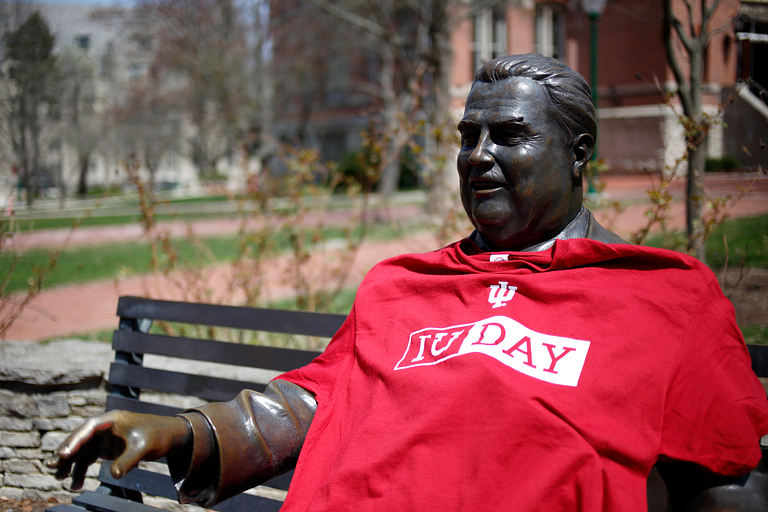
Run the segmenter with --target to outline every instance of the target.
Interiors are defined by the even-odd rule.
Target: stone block
[[[5,446],[0,446],[0,459],[5,459],[12,458],[17,456],[16,452],[17,451],[12,448]]]
[[[81,395],[76,395],[72,393],[69,393],[67,399],[70,407],[82,407],[88,405],[88,403],[85,397]]]
[[[104,408],[106,404],[107,393],[105,389],[101,388],[94,389],[73,391],[69,393],[69,397],[72,398],[77,397],[78,400],[82,399],[86,400],[84,405],[92,405]]]
[[[14,474],[10,473],[5,475],[5,484],[14,487],[21,487],[25,489],[37,489],[46,491],[62,489],[62,482],[50,475],[42,474]]]
[[[49,457],[45,454],[38,448],[20,448],[15,450],[15,456],[22,459],[36,459],[40,460]]]
[[[16,393],[6,390],[0,389],[0,415],[7,415],[24,418],[30,418],[37,415],[37,407],[32,397],[26,394]]]
[[[34,395],[34,400],[37,406],[40,416],[45,417],[59,417],[68,416],[70,413],[70,409],[67,398],[67,393],[63,392],[53,392],[55,393]]]
[[[69,504],[76,495],[77,494],[64,490],[47,491],[36,489],[24,489],[22,495],[24,500],[31,500],[36,502],[61,503]]]
[[[75,384],[87,384],[100,385],[111,360],[114,356],[109,344],[71,340],[58,340],[48,343],[18,343],[0,342],[0,381],[11,382],[22,382],[37,386],[55,386]]]
[[[77,416],[83,418],[87,418],[98,415],[104,413],[104,408],[97,406],[87,406],[85,407],[72,409],[72,415]]]
[[[10,500],[17,501],[21,501],[23,498],[23,489],[19,488],[9,487],[2,487],[0,490],[0,497]]]
[[[84,481],[83,486],[83,490],[86,491],[94,491],[101,485],[97,478],[93,477],[91,478],[86,478]]]
[[[100,464],[96,463],[98,464],[93,464],[87,468],[86,477],[90,477],[94,479],[98,478],[100,469]]]
[[[40,447],[40,435],[36,432],[18,432],[0,431],[0,445],[8,447],[25,448]]]
[[[33,459],[9,459],[2,462],[2,468],[5,473],[27,474],[42,473],[43,467],[40,461]]]
[[[31,419],[26,419],[14,417],[6,416],[0,416],[0,430],[17,431],[28,431],[33,429],[33,423]]]
[[[82,424],[85,420],[81,417],[75,416],[70,416],[66,418],[41,418],[33,420],[33,429],[35,430],[47,432],[48,431],[59,431],[70,432]]]
[[[41,443],[41,449],[44,451],[49,451],[53,452],[69,434],[65,432],[49,432],[43,435]]]

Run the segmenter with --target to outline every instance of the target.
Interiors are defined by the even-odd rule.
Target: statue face
[[[458,127],[461,134],[461,147],[457,161],[462,202],[469,219],[488,245],[500,250],[521,250],[553,237],[578,214],[582,201],[580,181],[575,179],[581,172],[580,159],[585,162],[565,130],[559,125],[548,94],[542,85],[528,78],[513,78],[490,83],[475,82],[467,100],[464,116]]]

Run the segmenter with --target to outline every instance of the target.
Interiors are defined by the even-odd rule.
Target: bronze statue
[[[72,488],[81,487],[87,467],[99,458],[114,459],[110,472],[118,479],[142,461],[166,457],[181,500],[209,506],[294,467],[305,442],[309,467],[293,479],[312,478],[325,483],[317,489],[291,490],[286,505],[316,509],[313,504],[331,502],[358,492],[360,503],[387,506],[389,498],[419,509],[418,493],[406,487],[386,490],[387,479],[405,478],[383,461],[421,457],[408,468],[445,456],[429,468],[443,480],[453,478],[449,458],[458,456],[463,479],[476,486],[493,472],[474,467],[485,442],[495,447],[498,424],[526,420],[504,415],[516,398],[500,385],[512,377],[523,389],[533,388],[529,414],[553,418],[553,433],[572,437],[577,445],[594,435],[567,415],[570,399],[555,405],[550,399],[590,385],[582,369],[597,359],[595,342],[566,338],[560,332],[536,342],[539,333],[508,317],[493,316],[471,324],[461,319],[444,328],[455,314],[462,315],[467,302],[483,293],[481,304],[492,315],[514,301],[523,301],[536,278],[528,268],[555,266],[548,258],[565,249],[600,255],[583,269],[599,268],[608,274],[625,272],[621,262],[643,254],[598,224],[583,204],[582,176],[594,149],[596,132],[595,114],[587,84],[581,76],[555,60],[535,55],[520,55],[493,60],[478,71],[459,129],[462,138],[458,166],[463,206],[476,231],[439,256],[397,260],[397,276],[427,276],[444,289],[466,277],[466,286],[449,291],[443,312],[437,303],[434,324],[407,326],[412,331],[404,354],[381,366],[376,365],[387,347],[364,348],[364,341],[374,308],[401,300],[382,277],[361,286],[355,309],[376,305],[358,314],[354,311],[317,366],[340,365],[331,375],[350,373],[349,382],[364,383],[318,391],[310,384],[320,369],[286,377],[309,383],[310,390],[284,379],[273,380],[263,395],[245,390],[232,402],[212,404],[169,418],[114,411],[88,420],[62,443],[49,465],[60,479],[72,475]],[[595,463],[590,450],[600,451],[606,468],[615,463],[619,472],[644,470],[647,478],[650,510],[717,510],[758,510],[768,497],[764,476],[715,476],[688,461],[668,460],[668,456],[641,463],[596,441],[579,456],[585,468]],[[425,368],[458,371],[480,360],[465,353],[484,354],[482,373],[473,376],[467,394],[498,405],[490,414],[499,414],[479,444],[462,433],[455,434],[466,441],[467,454],[449,436],[471,415],[489,412],[479,405],[473,414],[473,400],[441,396],[452,380],[439,381],[438,389],[407,389],[433,380],[415,373]],[[469,283],[496,261],[510,263],[513,277],[529,286],[508,287],[510,281],[477,285]],[[386,411],[376,409],[395,396],[429,403],[397,412],[410,418],[389,425]],[[604,482],[591,481],[597,492],[574,479],[573,501],[585,494],[605,495],[604,510],[612,510],[608,476]],[[753,422],[768,422],[764,395],[758,397],[753,376],[743,384],[754,407]],[[460,488],[449,498],[457,509],[476,510],[489,504],[471,501]],[[510,482],[501,491],[522,501],[527,491]],[[549,295],[537,302],[519,302],[521,315],[551,299]],[[746,473],[754,464],[735,460],[732,472]],[[536,460],[509,460],[510,468],[529,463],[535,476]],[[416,473],[406,483],[415,487],[429,477]],[[635,390],[621,389],[623,401],[635,401]],[[433,427],[419,427],[422,416],[435,416]],[[526,335],[502,340],[503,333],[514,329]],[[510,448],[510,453],[527,453],[526,444]],[[327,477],[342,465],[342,480]],[[595,380],[602,393],[612,391],[609,385]],[[416,308],[402,315],[418,316],[428,314]],[[379,302],[365,300],[373,294],[387,295]],[[628,425],[631,431],[644,431],[649,425]],[[753,461],[757,445],[742,457]],[[563,471],[579,474],[581,463]],[[612,259],[617,251],[625,251],[624,260]],[[420,454],[424,446],[436,447],[427,455]],[[470,289],[476,290],[457,301],[455,297]],[[455,256],[467,261],[444,263]],[[384,337],[387,344],[403,336]],[[422,295],[433,293],[419,284]],[[292,492],[302,494],[291,503]],[[546,510],[560,510],[543,502]],[[359,459],[346,467],[348,458]],[[553,442],[552,452],[562,448]]]

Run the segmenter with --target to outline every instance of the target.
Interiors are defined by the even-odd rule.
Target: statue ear
[[[573,173],[572,175],[574,179],[581,177],[593,154],[595,144],[595,140],[590,134],[582,133],[575,138],[573,145],[574,156]]]

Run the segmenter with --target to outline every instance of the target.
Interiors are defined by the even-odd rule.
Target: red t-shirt
[[[674,252],[629,245],[609,245],[585,239],[558,240],[550,250],[532,253],[484,254],[468,239],[429,254],[400,256],[376,265],[360,286],[352,313],[324,353],[308,366],[281,376],[315,393],[319,405],[301,454],[283,511],[403,510],[646,511],[646,478],[655,461],[673,459],[693,462],[721,475],[743,475],[760,461],[759,436],[768,432],[768,401],[750,366],[750,358],[734,318],[733,306],[722,294],[713,273],[692,258]]]

